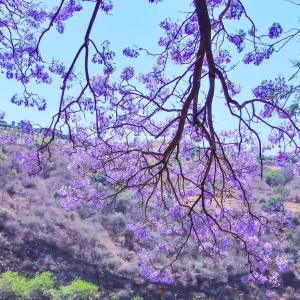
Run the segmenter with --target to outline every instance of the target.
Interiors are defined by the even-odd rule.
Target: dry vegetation
[[[70,185],[79,175],[70,175],[67,170],[68,158],[58,154],[58,148],[53,154],[54,159],[48,163],[44,171],[36,179],[29,179],[14,159],[14,153],[25,148],[20,145],[7,145],[2,147],[0,158],[0,273],[9,269],[29,278],[37,271],[52,271],[60,282],[68,282],[77,277],[98,285],[103,295],[102,299],[106,299],[111,292],[118,294],[121,299],[128,299],[129,291],[133,290],[144,296],[144,299],[173,299],[174,293],[178,294],[177,299],[191,299],[195,294],[222,300],[237,299],[240,293],[248,294],[247,299],[262,299],[266,288],[247,287],[241,284],[240,279],[245,271],[245,261],[242,252],[232,247],[231,258],[226,262],[215,263],[206,257],[194,256],[194,260],[188,259],[196,250],[191,242],[181,255],[174,269],[177,279],[176,285],[164,287],[166,291],[163,295],[159,294],[161,285],[147,282],[139,276],[139,254],[141,246],[154,247],[149,241],[138,242],[131,232],[124,226],[138,216],[138,208],[131,198],[129,193],[123,193],[113,207],[105,207],[97,210],[88,203],[71,212],[64,211],[60,206],[61,197],[56,192],[63,185]],[[296,178],[292,178],[286,185],[291,192],[284,204],[289,211],[294,225],[289,234],[290,238],[285,250],[291,259],[291,270],[282,278],[284,285],[278,292],[282,299],[300,299],[300,224],[299,220],[300,210],[300,184]],[[253,205],[259,210],[273,194],[273,189],[258,177],[253,186]],[[228,198],[227,203],[238,210],[240,206],[238,200]],[[163,265],[166,260],[163,254],[157,254],[156,260]],[[277,168],[269,161],[265,167],[265,172]],[[111,188],[97,182],[97,188]],[[176,237],[172,237],[169,242],[176,243]],[[290,170],[286,169],[287,176],[291,176]]]

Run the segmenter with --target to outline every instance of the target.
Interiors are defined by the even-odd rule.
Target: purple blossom
[[[266,292],[266,296],[269,298],[275,297],[276,295],[277,294],[273,291],[267,290]]]
[[[190,22],[186,24],[184,30],[187,35],[191,35],[195,34],[198,30],[198,24],[194,22]]]
[[[57,60],[53,59],[51,65],[50,67],[49,65],[49,71],[58,75],[61,75],[62,78],[64,78],[66,74],[66,69],[63,63]]]
[[[14,76],[12,71],[8,70],[6,73],[6,78],[8,79],[12,79]]]
[[[277,165],[281,167],[285,167],[289,165],[291,160],[290,154],[286,152],[284,152],[280,150],[277,154],[274,159],[275,159]]]
[[[112,0],[102,0],[100,5],[100,9],[106,13],[107,13],[113,9],[113,4]]]
[[[93,55],[92,60],[93,63],[103,64],[103,60],[102,56],[98,53],[97,53]]]
[[[128,47],[129,48],[125,48],[123,51],[123,54],[128,57],[135,58],[137,58],[139,56],[139,52],[137,50],[133,49],[131,49]]]
[[[151,236],[147,233],[146,228],[146,226],[140,222],[136,222],[138,223],[134,223],[128,224],[127,223],[126,228],[131,230],[134,231],[135,236],[136,236],[141,240],[143,240],[148,238]]]
[[[282,34],[283,30],[280,24],[278,23],[274,23],[269,29],[269,37],[272,39],[278,38]]]
[[[57,22],[56,24],[56,28],[59,33],[62,34],[64,32],[65,26],[62,22]]]
[[[232,35],[228,35],[227,37],[230,42],[236,46],[237,50],[239,53],[243,51],[245,47],[244,41],[245,41],[246,34],[243,30],[239,30],[238,34]]]
[[[164,0],[149,0],[149,3],[156,3],[156,4],[163,1]]]
[[[33,127],[31,123],[29,122],[31,121],[21,120],[19,124],[18,125],[20,126],[21,130],[27,134],[28,134],[32,133],[33,129]]]
[[[287,272],[288,268],[288,260],[286,255],[281,255],[283,256],[277,256],[276,259],[276,263],[278,268],[278,272],[282,273]]]
[[[248,64],[252,63],[257,66],[258,66],[262,63],[264,59],[269,59],[272,54],[273,54],[274,50],[273,44],[268,47],[263,48],[259,49],[255,49],[253,52],[247,53],[246,53],[243,59],[244,64]]]
[[[134,68],[130,65],[126,66],[123,70],[120,75],[120,78],[125,81],[127,81],[133,78],[135,73],[135,72]]]
[[[169,250],[163,242],[159,242],[155,247],[156,247],[157,251],[167,253],[169,252]]]
[[[226,12],[226,17],[227,19],[231,19],[235,20],[235,19],[239,20],[244,12],[244,10],[239,0],[235,0],[231,1],[231,4],[227,13]]]

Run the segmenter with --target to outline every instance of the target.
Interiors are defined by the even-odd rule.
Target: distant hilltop
[[[15,121],[12,121],[11,125],[10,123],[9,125],[6,121],[0,120],[0,126],[5,127],[12,127],[10,128],[15,127],[16,127],[15,125]],[[16,126],[18,127],[20,126]]]
[[[19,122],[18,124],[17,122],[17,126],[15,121],[12,121],[11,124],[9,124],[5,121],[4,120],[0,120],[0,127],[17,129],[21,131],[22,131],[22,129]],[[66,140],[70,140],[70,139],[69,135],[65,134],[64,134],[58,130],[55,130],[55,137],[60,138]],[[43,133],[41,132],[47,128],[43,128],[41,127],[39,128],[32,128],[32,133],[34,133],[38,134]]]

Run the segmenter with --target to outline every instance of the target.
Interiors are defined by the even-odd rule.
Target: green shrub
[[[6,157],[3,153],[1,149],[0,150],[0,163],[3,163],[6,159]]]
[[[9,210],[5,209],[1,209],[0,212],[0,217],[3,218],[7,217],[9,214]]]
[[[281,172],[275,170],[271,170],[265,174],[264,178],[266,182],[269,186],[274,187],[280,185],[284,185],[286,183],[286,179],[285,178],[282,174]]]
[[[89,299],[99,299],[98,287],[97,286],[80,279],[76,279],[72,281],[70,285],[62,287],[60,287],[60,289],[58,293],[62,298],[63,299],[74,299],[76,298],[74,297],[79,297],[75,299],[91,300]]]
[[[98,287],[80,279],[73,280],[69,286],[62,286],[57,290],[54,289],[55,280],[51,272],[36,273],[33,279],[27,279],[16,272],[8,271],[2,274],[2,278],[0,280],[0,299],[17,299],[21,300],[44,299],[50,297],[54,300],[72,299],[89,300],[99,299],[100,295],[97,293]]]
[[[284,186],[280,184],[281,185],[275,186],[273,190],[275,195],[280,195],[284,201],[285,200],[286,200],[290,192],[290,190]]]
[[[283,205],[283,199],[281,195],[278,194],[273,196],[263,205],[263,209],[266,211],[271,211],[271,210],[273,206],[273,205],[278,204]]]
[[[78,213],[74,211],[71,211],[69,215],[72,221],[74,221],[77,216],[78,218]]]
[[[8,272],[6,272],[2,274],[2,278],[0,280],[0,287],[4,287],[12,292],[18,297],[22,299],[23,298],[29,297],[31,291],[30,290],[27,279],[21,276],[16,272],[6,271]]]
[[[16,169],[11,169],[10,173],[12,176],[16,176],[18,172],[17,171]]]
[[[16,193],[16,188],[14,183],[11,182],[6,185],[6,190],[9,195],[12,196]]]
[[[40,273],[36,273],[33,279],[29,280],[28,282],[28,286],[29,286],[31,291],[37,290],[46,291],[51,289],[54,287],[54,283],[55,283],[53,275],[52,276],[51,272],[47,271],[47,272]]]

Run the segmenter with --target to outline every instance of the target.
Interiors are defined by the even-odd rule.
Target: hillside
[[[249,295],[246,299],[263,299],[266,289],[242,285],[240,279],[245,270],[243,253],[237,249],[232,249],[231,258],[226,262],[215,263],[207,257],[197,257],[193,260],[189,259],[194,250],[192,243],[181,255],[174,269],[177,281],[171,286],[151,283],[139,276],[140,249],[144,246],[152,247],[144,242],[138,242],[131,231],[126,229],[126,223],[138,218],[138,209],[129,192],[124,193],[111,208],[106,206],[98,210],[88,203],[71,212],[66,211],[59,205],[62,199],[57,192],[62,185],[71,185],[75,179],[79,178],[79,173],[70,175],[67,169],[68,158],[59,154],[58,147],[52,154],[52,159],[37,178],[29,179],[22,168],[14,158],[14,153],[26,149],[21,145],[4,145],[0,157],[0,273],[10,269],[28,278],[38,271],[52,271],[60,283],[68,282],[78,277],[98,285],[103,299],[107,299],[113,293],[124,299],[129,299],[131,290],[147,299],[174,299],[174,294],[178,294],[177,299],[190,299],[194,296],[201,295],[213,299],[238,299],[240,293]],[[282,278],[283,286],[277,291],[282,299],[300,299],[300,221],[300,183],[291,173],[291,168],[286,168],[283,172],[291,177],[286,186],[290,191],[284,202],[285,208],[290,212],[293,225],[289,237],[285,251],[291,260],[290,270]],[[274,193],[272,187],[258,177],[253,184],[253,207],[260,209],[267,203]],[[239,211],[240,207],[237,199],[227,198],[228,204]],[[266,161],[264,173],[277,169],[271,161]],[[164,265],[165,257],[159,253],[157,259]],[[101,189],[110,187],[97,183]],[[163,286],[166,292],[160,294]],[[176,236],[172,241],[176,244]]]

